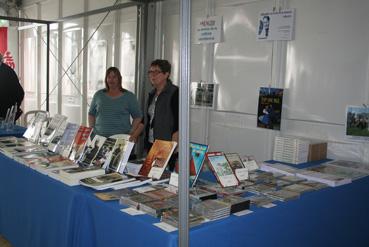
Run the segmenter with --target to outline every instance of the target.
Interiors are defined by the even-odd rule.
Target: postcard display
[[[171,174],[166,167],[178,143],[171,141],[155,140],[146,158],[140,161],[127,161],[135,143],[130,143],[128,135],[117,135],[108,138],[92,134],[92,128],[68,123],[65,116],[57,115],[45,127],[44,118],[40,114],[26,131],[25,138],[7,137],[0,138],[0,149],[2,153],[35,170],[71,186],[82,185],[93,189],[97,198],[106,201],[115,200],[128,207],[121,211],[132,215],[145,213],[160,218],[161,223],[171,225],[175,230],[178,226],[178,166]],[[242,215],[250,213],[250,207],[276,207],[275,201],[283,202],[299,198],[304,193],[331,187],[340,186],[362,178],[369,174],[369,165],[357,162],[338,160],[303,169],[283,164],[257,163],[252,156],[241,157],[236,153],[208,152],[208,145],[197,143],[190,143],[190,164],[189,191],[190,197],[189,226],[195,226],[210,220],[217,220],[227,217],[231,214]],[[279,157],[290,163],[306,162],[310,142],[304,139],[276,136],[275,159]],[[213,175],[214,181],[204,180],[201,175],[205,165],[209,168],[208,173]],[[113,188],[109,191],[100,191]]]

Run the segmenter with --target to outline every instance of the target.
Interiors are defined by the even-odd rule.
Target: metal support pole
[[[49,62],[50,58],[49,54],[50,46],[50,24],[47,24],[47,33],[46,50],[46,111],[50,112],[49,111],[49,76]]]
[[[187,247],[189,244],[189,226],[188,222],[189,206],[189,96],[190,74],[190,37],[191,29],[190,31],[191,18],[190,14],[191,6],[190,4],[191,0],[182,0],[180,7],[180,84],[180,94],[179,139],[179,162],[180,166],[179,175],[179,247]]]

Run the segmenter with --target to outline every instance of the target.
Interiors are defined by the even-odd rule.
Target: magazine
[[[58,153],[65,157],[68,157],[70,153],[70,151],[72,147],[73,141],[80,126],[76,124],[72,123],[67,123],[65,130],[59,142],[56,147],[54,152]]]

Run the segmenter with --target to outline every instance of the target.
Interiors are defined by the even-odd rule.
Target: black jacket
[[[167,140],[172,140],[172,134],[178,131],[179,119],[179,90],[177,86],[172,84],[172,83],[169,79],[165,88],[159,95],[156,102],[154,117],[152,124],[154,139]],[[146,130],[145,143],[146,148],[148,145],[148,136],[150,125],[149,116],[147,112]],[[149,94],[148,105],[147,103],[147,110],[155,96],[156,90],[157,89],[153,89]]]
[[[24,97],[24,91],[22,87],[19,82],[18,78],[14,70],[10,67],[4,63],[0,63],[0,117],[6,118],[7,109],[16,103],[17,103],[19,110],[21,104]],[[16,119],[20,116],[21,112],[20,109],[17,114]]]

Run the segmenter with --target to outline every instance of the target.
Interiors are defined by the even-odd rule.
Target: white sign
[[[274,12],[260,13],[259,18],[257,33],[257,40],[292,40],[294,35],[294,30],[295,8],[290,10],[286,10],[279,12]]]
[[[196,21],[195,26],[196,30],[195,35],[195,41],[193,41],[197,44],[212,43],[217,43],[221,42],[222,35],[223,31],[223,25],[222,16],[211,16],[213,17],[203,18],[197,18]]]

